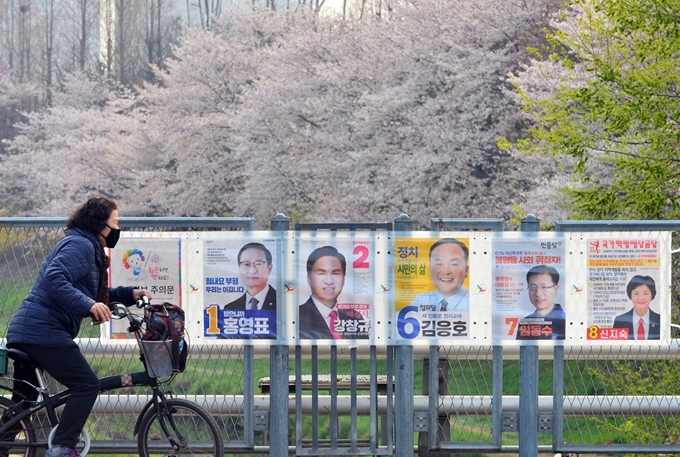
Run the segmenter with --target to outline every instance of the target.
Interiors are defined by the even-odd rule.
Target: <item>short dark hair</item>
[[[630,280],[628,284],[626,289],[627,295],[630,300],[632,291],[636,288],[642,285],[646,285],[650,289],[652,296],[652,301],[656,295],[656,287],[654,279],[649,276],[635,275]]]
[[[454,244],[460,247],[463,251],[466,263],[469,257],[469,250],[467,246],[462,242],[454,238],[442,238],[433,244],[430,248],[429,255],[429,259],[431,259],[434,249],[442,245],[449,244]]]
[[[113,211],[118,209],[116,203],[112,200],[105,197],[98,196],[92,197],[74,211],[69,218],[66,224],[66,229],[79,228],[97,234],[101,232],[104,228]]]
[[[271,252],[266,248],[263,244],[255,242],[250,242],[252,243],[248,243],[241,248],[237,256],[237,261],[240,265],[240,259],[243,252],[248,249],[258,249],[264,252],[266,257],[267,264],[271,265],[273,260]]]
[[[343,273],[343,275],[346,275],[346,260],[343,254],[340,253],[335,247],[329,246],[324,246],[314,250],[309,256],[306,264],[307,274],[310,275],[312,271],[314,264],[321,258],[327,256],[335,257],[340,261]]]
[[[529,285],[530,278],[535,275],[542,274],[549,274],[551,277],[555,285],[559,284],[559,273],[554,267],[546,265],[538,265],[533,267],[527,272],[526,277],[526,281]]]

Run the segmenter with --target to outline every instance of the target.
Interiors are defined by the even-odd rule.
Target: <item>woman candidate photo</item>
[[[660,315],[650,309],[650,302],[656,298],[656,287],[654,279],[649,276],[636,275],[631,278],[627,286],[626,291],[629,298],[632,302],[633,308],[627,312],[617,316],[614,321],[613,328],[628,329],[628,340],[656,340],[660,339]]]

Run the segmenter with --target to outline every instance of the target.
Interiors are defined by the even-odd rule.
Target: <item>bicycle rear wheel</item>
[[[14,441],[12,448],[0,447],[0,457],[34,457],[37,452],[37,447],[22,447],[22,444],[35,443],[37,442],[35,431],[33,426],[29,418],[25,418],[12,430],[0,434],[0,441]],[[0,397],[0,415],[1,417],[17,406],[16,403],[5,397]],[[0,425],[3,422],[0,416]]]
[[[140,457],[163,456],[206,456],[223,457],[224,453],[223,441],[218,425],[209,412],[192,402],[181,399],[167,399],[165,403],[165,407],[161,417],[157,414],[154,408],[150,409],[141,421],[138,438],[138,448]],[[173,439],[180,445],[178,450],[174,450],[160,425],[163,420]]]

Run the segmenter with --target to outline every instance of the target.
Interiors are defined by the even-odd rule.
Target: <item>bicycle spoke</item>
[[[0,441],[13,443],[11,447],[0,446],[0,457],[33,457],[36,453],[36,448],[25,446],[36,443],[36,434],[30,421],[28,418],[21,421],[9,431],[0,434]],[[17,406],[16,404],[7,398],[0,397],[0,417]]]
[[[210,455],[219,457],[223,455],[223,445],[220,433],[214,420],[208,413],[192,403],[177,399],[166,401],[170,408],[171,420],[165,414],[163,418],[156,415],[155,411],[149,412],[145,418],[141,427],[139,440],[140,448],[140,455],[147,457],[155,455],[174,456],[191,456]],[[178,451],[173,449],[162,428],[161,420],[163,420],[172,437],[179,445]]]

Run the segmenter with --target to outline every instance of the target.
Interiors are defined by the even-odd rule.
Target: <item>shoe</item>
[[[81,457],[80,453],[76,450],[65,446],[57,446],[47,450],[44,457]]]

